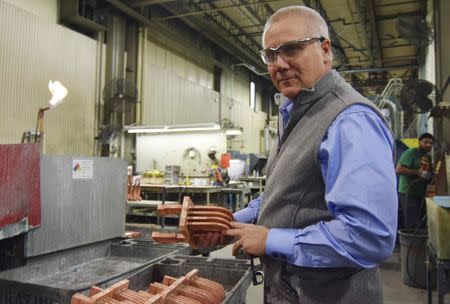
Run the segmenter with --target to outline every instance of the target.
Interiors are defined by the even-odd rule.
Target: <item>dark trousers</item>
[[[399,193],[399,198],[402,210],[403,210],[403,221],[405,229],[414,229],[418,227],[420,223],[420,221],[424,215],[425,211],[425,207],[424,203],[425,197],[423,196],[421,197],[408,195],[403,193]]]

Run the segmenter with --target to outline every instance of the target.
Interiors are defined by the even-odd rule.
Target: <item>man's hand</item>
[[[232,240],[232,239],[224,235],[224,232],[206,232],[208,233],[195,234],[195,235],[191,237],[192,247],[201,251],[211,251],[215,250],[217,246],[229,244]]]
[[[265,254],[266,241],[269,229],[263,226],[256,225],[252,224],[247,224],[235,222],[231,222],[232,229],[226,230],[224,234],[231,237],[237,237],[239,240],[234,244],[233,249],[234,256],[241,247],[244,251],[247,255],[260,256],[264,256]]]
[[[418,174],[420,178],[426,180],[430,180],[432,177],[432,173],[430,171],[420,170],[419,170]]]

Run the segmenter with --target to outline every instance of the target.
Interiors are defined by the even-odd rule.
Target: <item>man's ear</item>
[[[331,51],[332,53],[331,43],[330,39],[326,38],[322,43],[321,47],[323,52],[325,56],[325,63],[330,62],[331,64]]]

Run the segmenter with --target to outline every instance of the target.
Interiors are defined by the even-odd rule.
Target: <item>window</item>
[[[256,94],[255,83],[252,79],[252,81],[250,81],[250,99],[249,104],[252,110],[255,111],[256,111]]]

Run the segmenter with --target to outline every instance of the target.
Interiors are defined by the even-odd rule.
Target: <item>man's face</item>
[[[425,153],[429,153],[427,152],[431,151],[433,144],[433,139],[429,138],[423,138],[423,139],[419,141],[419,146],[420,150],[424,152]]]
[[[274,84],[281,93],[290,99],[295,98],[303,89],[312,87],[314,83],[331,69],[331,63],[329,55],[331,51],[330,41],[328,39],[322,42],[316,41],[309,43],[301,50],[296,53],[292,58],[286,59],[279,54],[273,64],[268,64],[268,70]],[[305,28],[298,16],[290,16],[272,24],[266,33],[264,40],[264,48],[275,48],[290,41],[312,37],[311,33],[307,33]]]

